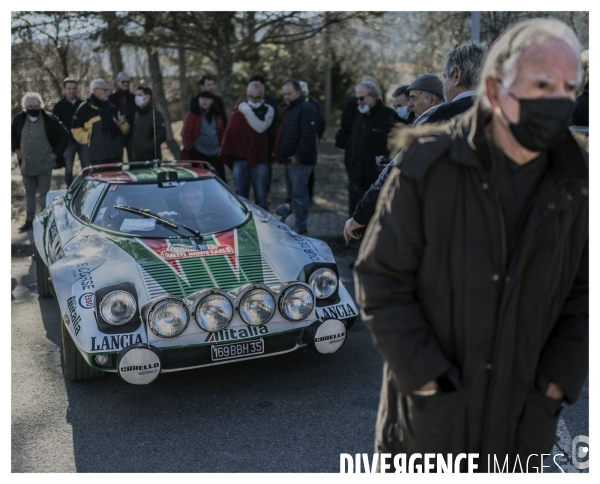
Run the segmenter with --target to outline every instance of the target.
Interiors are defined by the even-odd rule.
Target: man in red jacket
[[[219,159],[232,170],[237,193],[243,197],[248,198],[251,182],[254,191],[255,201],[261,208],[268,210],[267,189],[269,178],[268,145],[267,131],[273,122],[274,114],[274,109],[264,102],[264,85],[257,81],[252,81],[247,88],[247,101],[239,102],[233,110],[225,131],[219,154]]]

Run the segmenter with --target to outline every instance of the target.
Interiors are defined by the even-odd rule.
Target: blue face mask
[[[362,107],[360,106],[358,106],[358,109],[361,114],[365,114],[369,112],[370,108],[368,105],[366,105]]]
[[[396,107],[396,111],[398,116],[402,119],[407,119],[409,115],[409,114],[407,106],[402,106],[404,107]]]

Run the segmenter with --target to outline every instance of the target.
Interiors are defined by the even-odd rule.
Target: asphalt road
[[[148,386],[131,386],[113,374],[88,382],[71,382],[63,379],[60,366],[60,329],[58,305],[55,300],[38,298],[34,263],[31,258],[12,258],[12,346],[11,350],[12,374],[12,472],[339,472],[339,454],[373,453],[374,428],[380,387],[382,361],[360,320],[349,333],[345,346],[336,354],[326,357],[306,349],[286,355],[164,375]],[[559,426],[554,451],[567,454],[561,462],[564,471],[578,472],[570,463],[572,437],[588,434],[588,383],[575,406],[564,408]],[[337,257],[342,280],[353,294],[349,265],[353,257]],[[546,471],[561,472],[548,458]]]
[[[113,374],[88,382],[71,382],[63,379],[61,372],[59,310],[55,300],[38,298],[34,262],[29,258],[12,258],[12,472],[339,472],[339,453],[372,453],[382,362],[365,328],[358,322],[350,332],[344,347],[335,355],[323,356],[306,349],[280,356],[164,375],[148,386],[131,386]],[[353,293],[348,257],[338,260],[343,280]]]

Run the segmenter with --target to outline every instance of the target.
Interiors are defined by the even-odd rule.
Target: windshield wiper
[[[182,235],[176,229],[180,226],[187,230],[191,233],[198,237],[202,240],[204,236],[198,231],[181,223],[178,224],[147,209],[142,209],[134,207],[119,205],[115,205],[112,207],[133,213],[141,216],[155,219],[159,224],[173,230],[180,235]]]

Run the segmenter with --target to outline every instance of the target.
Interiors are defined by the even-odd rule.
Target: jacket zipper
[[[486,392],[484,412],[484,420],[482,440],[482,448],[486,450],[489,428],[489,412],[491,404],[491,393],[492,383],[495,379],[492,370],[495,370],[498,344],[495,344],[500,333],[500,319],[502,296],[502,289],[500,295],[500,304],[497,311],[495,325],[491,363],[491,368],[485,368],[488,372],[486,386]],[[493,185],[497,212],[499,217],[501,233],[501,242],[502,244],[501,255],[503,274],[508,271],[507,264],[507,251],[506,230],[503,212],[498,189],[496,182],[492,183],[497,167],[497,162],[493,147],[488,143],[489,150],[492,161],[492,168],[490,181]]]
[[[489,412],[491,404],[491,389],[495,380],[495,373],[490,373],[488,377],[486,392],[486,402],[484,410],[484,425],[482,439],[482,448],[486,448],[489,431]],[[498,189],[494,183],[494,188],[498,210],[500,215],[502,238],[502,254],[503,268],[507,274],[510,270],[506,265],[506,236],[505,227]],[[496,342],[500,333],[500,323],[504,308],[503,302],[505,298],[504,289],[504,281],[502,281],[502,286],[500,296],[500,303],[498,308],[496,326],[494,334],[494,342]],[[535,198],[531,199],[524,210],[523,217],[526,217],[534,204],[541,198],[547,194],[558,189],[564,184],[571,180],[563,180],[561,183],[537,195]],[[496,368],[497,358],[499,345],[494,343],[490,372]],[[492,158],[492,179],[495,172],[496,164],[496,158],[492,148],[490,146],[490,151]],[[519,227],[523,226],[522,222]]]

